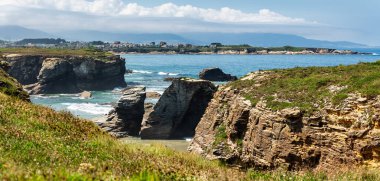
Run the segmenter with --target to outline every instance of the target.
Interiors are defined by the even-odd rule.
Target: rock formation
[[[92,97],[92,93],[88,91],[82,91],[84,92],[80,93],[79,97],[84,99],[88,99]]]
[[[149,98],[156,99],[161,97],[161,94],[156,92],[146,92],[147,96],[147,98]]]
[[[154,108],[153,112],[150,113],[147,119],[143,121],[143,123],[140,134],[142,139],[171,139],[189,137],[194,136],[194,131],[215,91],[216,87],[209,81],[180,78],[173,80],[171,85],[163,94]]]
[[[122,96],[119,100],[114,108],[107,116],[104,120],[100,120],[96,121],[99,126],[108,132],[117,137],[138,136],[139,134],[144,113],[144,103],[146,96],[145,87],[132,87],[125,89]]]
[[[199,74],[199,78],[204,80],[215,81],[232,81],[237,80],[237,77],[235,76],[231,76],[230,74],[226,74],[219,68],[209,68],[202,70]]]
[[[124,59],[117,56],[111,57],[106,61],[102,61],[91,57],[71,56],[57,56],[51,57],[39,55],[8,55],[4,58],[10,65],[8,72],[11,76],[15,77],[20,83],[28,87],[31,94],[67,93],[78,93],[84,90],[103,90],[112,89],[116,87],[121,87],[126,86],[124,75],[126,71]],[[32,86],[28,85],[30,84],[35,84]]]
[[[219,159],[231,164],[235,164],[262,169],[282,169],[289,170],[312,169],[333,169],[339,165],[351,165],[380,159],[380,96],[369,99],[362,97],[358,94],[351,94],[345,99],[340,109],[327,102],[322,109],[310,115],[305,114],[296,107],[274,111],[267,107],[265,102],[261,100],[254,106],[242,96],[240,90],[233,89],[227,85],[220,88],[215,94],[197,128],[195,136],[189,148],[190,151],[201,154],[210,159]],[[252,75],[246,78],[258,81],[265,76]]]
[[[3,68],[0,67],[0,92],[6,95],[7,95],[26,101],[30,102],[30,98],[29,95],[23,89],[21,84],[15,79],[5,72]]]

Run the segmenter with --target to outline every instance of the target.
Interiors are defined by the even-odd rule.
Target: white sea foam
[[[159,75],[166,75],[175,76],[179,74],[176,73],[170,73],[162,72],[158,72]]]
[[[45,99],[55,98],[59,98],[61,96],[55,95],[33,95],[30,97]]]
[[[67,109],[73,111],[78,111],[91,114],[97,115],[101,115],[109,113],[112,109],[112,106],[110,105],[103,105],[91,103],[62,103],[62,105],[67,106]]]
[[[378,56],[380,55],[376,53],[372,53],[373,56]]]
[[[142,70],[132,70],[132,73],[136,73],[145,74],[152,74],[153,72]]]

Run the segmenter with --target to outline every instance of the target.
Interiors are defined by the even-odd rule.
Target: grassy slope
[[[317,67],[299,68],[274,70],[269,73],[269,78],[262,82],[258,82],[254,80],[240,80],[229,84],[233,87],[243,91],[244,96],[254,104],[255,104],[262,98],[267,101],[267,106],[271,107],[272,109],[277,110],[289,107],[299,107],[306,112],[310,113],[322,106],[325,100],[332,101],[335,105],[339,105],[341,101],[348,97],[349,93],[361,93],[363,96],[372,97],[380,94],[380,61],[372,63],[360,63],[356,65],[328,67]],[[348,87],[335,93],[331,93],[328,88],[332,86]],[[260,86],[255,87],[255,85],[260,84]]]
[[[132,145],[125,145],[101,131],[90,122],[76,118],[68,113],[57,113],[50,109],[28,103],[1,93],[0,98],[0,178],[11,178],[15,179],[30,178],[60,179],[71,178],[122,178],[126,179],[146,172],[150,177],[171,178],[203,178],[208,179],[215,178],[245,178],[244,174],[238,171],[221,166],[216,162],[207,161],[198,156],[187,153],[176,152],[159,145],[152,146]]]

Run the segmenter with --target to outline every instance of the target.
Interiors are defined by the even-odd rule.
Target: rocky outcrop
[[[215,91],[216,87],[209,81],[180,78],[178,79],[174,79],[171,85],[163,94],[156,105],[154,106],[154,110],[150,113],[147,119],[143,121],[140,135],[142,139],[171,139],[189,137],[194,136],[194,131]]]
[[[246,100],[239,90],[224,85],[216,92],[205,113],[197,127],[195,136],[189,148],[190,151],[201,154],[210,159],[219,159],[231,164],[260,169],[279,169],[290,170],[313,169],[334,169],[338,166],[351,166],[355,164],[380,161],[380,96],[369,98],[362,97],[358,94],[351,94],[343,102],[340,107],[333,106],[333,104],[328,102],[318,111],[311,114],[305,114],[297,107],[274,111],[266,106],[265,101],[260,100],[254,107],[250,101]],[[259,79],[264,77],[246,76],[260,82]]]
[[[122,96],[119,100],[113,110],[109,113],[105,119],[96,121],[97,124],[106,131],[119,138],[129,136],[138,136],[139,134],[144,113],[144,103],[146,96],[145,87],[132,87],[125,89]]]
[[[10,75],[18,80],[22,85],[26,85],[31,84],[38,82],[37,78],[42,67],[42,63],[45,58],[44,56],[32,55],[24,55],[13,54],[5,56],[5,61],[9,62],[10,67],[7,71]]]
[[[202,70],[199,74],[199,78],[204,80],[215,81],[232,81],[237,80],[237,77],[235,76],[231,76],[230,74],[226,74],[219,68],[209,68]]]
[[[28,94],[23,90],[22,86],[17,80],[12,77],[1,68],[0,69],[0,93],[20,99],[26,101],[30,102],[30,98]]]
[[[88,99],[92,97],[92,93],[88,91],[82,91],[84,92],[80,93],[79,97],[83,99]]]
[[[126,71],[124,59],[118,56],[110,57],[107,61],[99,60],[91,57],[71,56],[56,56],[52,57],[39,55],[8,55],[4,58],[10,65],[8,72],[11,76],[15,77],[22,84],[27,86],[31,94],[67,93],[78,93],[84,90],[105,90],[126,86],[124,75]],[[28,85],[30,84],[35,84],[32,86]]]

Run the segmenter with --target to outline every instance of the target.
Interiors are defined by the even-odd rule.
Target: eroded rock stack
[[[199,74],[199,78],[204,80],[215,81],[222,81],[220,82],[227,81],[232,81],[237,80],[237,77],[229,74],[225,74],[220,68],[209,68],[202,70]]]
[[[21,84],[26,85],[31,94],[67,93],[79,93],[85,90],[105,90],[112,89],[116,87],[122,87],[126,86],[124,75],[126,73],[125,60],[117,56],[111,57],[107,60],[103,61],[90,57],[72,56],[60,56],[50,57],[38,55],[18,55],[7,55],[4,60],[9,63],[10,67],[8,71],[9,74],[17,79]]]
[[[119,100],[114,108],[107,116],[104,120],[97,121],[98,125],[108,132],[117,137],[138,136],[139,134],[144,113],[144,103],[146,96],[145,87],[131,87],[123,91],[123,95]]]
[[[154,107],[154,110],[149,115],[147,119],[143,121],[143,123],[140,135],[142,139],[171,139],[189,137],[194,136],[194,131],[216,89],[216,88],[210,81],[181,78],[174,79],[171,85],[164,93]]]
[[[314,169],[333,169],[340,165],[345,166],[360,163],[370,163],[380,159],[380,96],[368,99],[357,94],[350,94],[338,109],[328,102],[320,110],[309,115],[305,114],[296,107],[274,111],[265,106],[265,102],[260,101],[254,106],[240,94],[240,90],[226,86],[220,88],[210,103],[203,117],[197,127],[195,136],[189,148],[190,151],[201,154],[210,159],[219,159],[231,164],[235,164],[262,169],[276,169],[281,168],[287,170]],[[258,76],[254,75],[248,77],[257,80],[265,77],[264,73]]]

